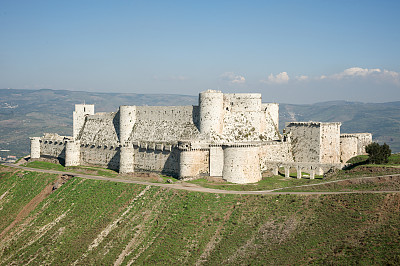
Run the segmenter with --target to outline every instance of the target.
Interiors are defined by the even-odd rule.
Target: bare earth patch
[[[53,184],[49,184],[36,196],[26,205],[24,207],[18,214],[14,221],[6,228],[0,233],[0,239],[3,238],[6,233],[10,230],[18,223],[26,217],[28,216],[31,211],[35,209],[35,207],[49,195],[50,195],[53,189]]]

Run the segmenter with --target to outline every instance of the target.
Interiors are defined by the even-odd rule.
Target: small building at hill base
[[[270,171],[274,174],[278,174],[278,169],[283,167],[288,178],[291,169],[296,169],[298,178],[302,178],[302,172],[309,173],[310,178],[314,178],[315,174],[322,174],[333,168],[341,168],[349,158],[365,153],[365,146],[372,142],[371,133],[347,134],[340,134],[340,122],[289,122],[281,135],[278,127],[279,121],[279,105],[275,103],[262,103],[260,93],[223,93],[212,89],[199,93],[199,104],[195,106],[120,106],[116,112],[104,113],[95,113],[93,104],[76,104],[73,114],[73,136],[60,136],[54,133],[46,133],[41,137],[31,137],[31,159],[52,158],[64,162],[65,166],[94,165],[116,170],[123,174],[128,174],[137,171],[151,171],[173,176],[182,179],[193,179],[208,176],[221,177],[228,182],[239,183],[251,183],[260,181],[263,172]]]

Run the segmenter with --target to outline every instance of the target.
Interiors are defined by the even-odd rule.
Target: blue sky
[[[340,100],[372,102],[400,101],[400,1],[306,1],[84,1],[12,1],[0,0],[0,88],[33,89],[46,88],[105,92],[164,93],[196,95],[200,91],[208,89],[219,89],[225,92],[262,92],[264,102],[312,103],[321,101]]]

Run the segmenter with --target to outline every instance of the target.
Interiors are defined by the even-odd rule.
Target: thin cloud
[[[388,71],[390,70],[376,68],[372,69],[356,67],[352,67],[344,70],[342,72],[330,75],[323,75],[318,78],[321,79],[326,79],[339,80],[359,78],[370,79],[377,81],[383,81],[392,82],[400,85],[400,73],[393,71]]]
[[[346,69],[342,72],[337,74],[335,74],[331,76],[333,79],[341,79],[350,77],[364,77],[373,75],[377,73],[379,73],[382,71],[379,69],[369,69],[357,67],[353,67],[351,68]]]
[[[309,77],[305,75],[299,75],[301,76],[296,76],[296,80],[301,81],[305,81],[309,79]]]
[[[233,84],[242,84],[246,81],[244,76],[236,74],[232,72],[226,72],[221,75],[221,79],[228,81]]]
[[[288,72],[282,72],[276,75],[273,75],[272,73],[269,75],[267,80],[262,80],[262,82],[267,83],[281,84],[285,84],[288,83],[289,79],[290,79],[288,74],[286,73]]]

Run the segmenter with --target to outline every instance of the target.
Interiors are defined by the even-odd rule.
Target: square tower
[[[295,163],[296,162],[313,162],[325,164],[333,164],[340,163],[340,129],[341,123],[337,122],[328,123],[316,122],[290,122],[286,127],[290,136],[292,144],[292,150]]]
[[[77,139],[85,121],[85,117],[88,115],[93,115],[94,113],[94,105],[92,104],[76,104],[75,106],[75,110],[73,113],[73,139]]]

